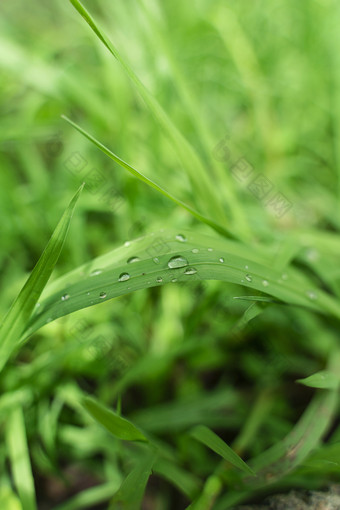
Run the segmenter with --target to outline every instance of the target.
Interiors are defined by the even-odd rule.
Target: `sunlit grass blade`
[[[21,407],[10,412],[6,427],[6,437],[12,471],[15,484],[24,510],[37,510],[34,482],[32,472],[26,435],[23,411]]]
[[[104,427],[117,438],[128,441],[137,441],[148,442],[148,440],[140,430],[129,421],[107,408],[92,398],[85,398],[83,401],[83,406],[96,421]]]
[[[82,185],[73,198],[54,231],[50,240],[24,286],[6,316],[0,328],[0,371],[16,347],[21,336],[44,288],[46,285],[57,262],[63,246],[77,201],[80,195],[83,185]]]
[[[11,489],[9,486],[3,485],[4,486],[0,486],[0,508],[2,508],[8,510],[23,510],[23,508],[20,502],[20,501],[14,492],[13,493]]]
[[[120,488],[110,504],[109,510],[114,510],[118,509],[123,510],[136,510],[141,508],[142,501],[144,492],[150,476],[152,472],[153,465],[157,457],[157,453],[153,450],[147,452],[143,458],[139,460],[134,468],[123,482]]]
[[[340,373],[338,374],[325,370],[323,370],[303,379],[299,379],[295,382],[314,388],[325,389],[337,389],[340,384]]]
[[[177,154],[193,184],[194,191],[200,198],[200,205],[212,214],[214,219],[218,222],[228,222],[227,218],[215,192],[214,187],[200,159],[192,147],[172,122],[166,112],[152,94],[148,90],[140,80],[117,49],[99,27],[92,17],[79,0],[69,0],[89,25],[94,32],[110,52],[118,61],[122,66],[124,70],[135,85],[138,91],[167,136],[172,142],[176,150]]]
[[[123,160],[81,127],[70,119],[63,115],[62,118],[64,119],[82,134],[110,158],[140,180],[160,193],[187,211],[197,219],[211,227],[212,229],[226,237],[237,237],[227,229],[214,221],[206,217],[185,203],[174,196],[147,177]]]
[[[250,467],[216,434],[211,430],[207,427],[201,425],[194,428],[189,434],[219,455],[225,460],[229,462],[234,466],[247,473],[254,475],[254,473]]]
[[[55,319],[76,311],[137,290],[176,282],[186,283],[205,280],[217,280],[242,286],[262,292],[290,305],[303,306],[315,311],[340,317],[340,304],[331,296],[320,289],[315,289],[307,277],[297,270],[291,269],[284,274],[282,280],[282,273],[269,266],[256,262],[250,258],[244,258],[247,254],[247,250],[238,244],[233,245],[223,239],[214,239],[200,235],[188,235],[185,242],[178,241],[173,234],[162,232],[159,237],[164,253],[156,257],[150,256],[155,236],[137,239],[127,247],[112,253],[112,260],[109,254],[84,266],[76,272],[62,278],[63,287],[54,282],[52,293],[42,300],[39,308],[34,314],[25,335],[28,336],[41,327]],[[178,267],[171,267],[173,257],[181,257]],[[134,263],[128,262],[131,256],[138,258]],[[258,260],[255,252],[254,259]]]

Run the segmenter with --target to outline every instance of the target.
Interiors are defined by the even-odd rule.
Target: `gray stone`
[[[262,505],[253,505],[235,507],[234,510],[340,510],[340,485],[333,485],[329,490],[324,492],[318,491],[292,491],[287,494],[281,494],[269,497],[264,501]]]

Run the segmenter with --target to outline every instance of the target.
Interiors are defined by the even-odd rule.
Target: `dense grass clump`
[[[0,341],[0,508],[9,510],[144,509],[223,510],[293,488],[322,489],[339,480],[340,436],[339,417],[340,345],[339,199],[340,191],[338,27],[340,7],[332,0],[261,2],[199,0],[191,5],[178,0],[123,2],[31,2],[29,8],[21,1],[1,4],[0,29],[1,154],[0,191],[1,222],[0,275],[2,279]]]

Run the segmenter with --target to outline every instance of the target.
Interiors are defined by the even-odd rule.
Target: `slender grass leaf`
[[[188,506],[186,510],[203,510],[210,509],[214,508],[214,503],[216,499],[221,491],[223,486],[221,481],[218,476],[212,474],[207,480],[205,484],[202,492],[196,500],[192,504]]]
[[[23,508],[20,502],[20,501],[10,488],[5,486],[1,486],[3,487],[0,487],[0,508],[1,508],[5,510],[23,510]]]
[[[180,490],[184,494],[191,500],[199,491],[201,486],[200,480],[194,475],[184,470],[175,464],[175,463],[165,459],[158,459],[154,465],[154,471],[158,474],[164,478],[168,480]]]
[[[79,13],[85,20],[97,36],[114,57],[115,57],[134,84],[144,101],[175,148],[177,153],[193,184],[195,193],[201,198],[201,204],[209,210],[217,220],[224,223],[228,222],[223,209],[218,200],[211,180],[207,174],[200,159],[192,147],[172,122],[167,114],[155,98],[147,89],[127,63],[125,59],[121,56],[117,49],[99,27],[86,9],[79,0],[69,0]]]
[[[340,304],[330,295],[321,290],[315,288],[313,283],[299,271],[291,269],[284,274],[271,267],[269,261],[265,265],[258,262],[256,251],[250,256],[246,248],[223,239],[215,239],[197,234],[188,234],[185,242],[178,240],[179,236],[169,232],[161,232],[157,235],[151,235],[129,242],[123,247],[80,267],[52,284],[53,293],[46,292],[47,296],[41,301],[41,305],[32,318],[24,335],[28,336],[41,327],[55,319],[81,309],[104,302],[109,299],[138,290],[175,282],[187,283],[205,280],[218,280],[239,285],[262,292],[288,304],[303,306],[315,311],[340,317]],[[181,257],[178,267],[174,267],[173,257]],[[128,262],[132,256],[136,259],[134,263]],[[161,251],[159,257],[152,256]]]
[[[155,462],[157,455],[155,451],[151,450],[141,459],[123,482],[120,488],[112,500],[110,506],[110,510],[139,510],[141,507],[143,497],[147,483],[152,472],[152,468]]]
[[[34,483],[31,466],[27,442],[23,411],[20,406],[9,414],[9,416],[6,427],[6,437],[10,460],[14,481],[19,494],[23,509],[28,510],[37,510]]]
[[[104,503],[113,497],[119,487],[115,486],[117,485],[111,481],[110,482],[94,487],[92,487],[81,492],[75,496],[71,498],[66,502],[59,505],[52,510],[75,510],[87,508],[93,508],[102,503]]]
[[[123,440],[148,442],[148,440],[140,430],[129,421],[103,406],[92,398],[85,398],[82,403],[83,406],[96,421],[104,427],[112,434],[116,437]]]
[[[58,224],[51,238],[23,288],[14,302],[8,313],[4,319],[0,328],[0,372],[13,351],[17,346],[20,338],[43,290],[46,285],[57,262],[63,246],[77,201],[83,188],[83,184],[74,196]]]
[[[326,370],[323,370],[303,379],[299,379],[295,382],[314,388],[327,389],[337,389],[340,384],[340,375]]]
[[[196,427],[191,431],[190,435],[202,443],[209,448],[236,467],[249,474],[255,474],[252,470],[231,448],[217,435],[207,427],[201,425]]]
[[[332,423],[339,404],[339,397],[337,389],[323,391],[319,389],[302,416],[290,433],[281,441],[250,461],[249,464],[255,473],[257,478],[244,477],[238,491],[231,491],[220,499],[216,506],[217,510],[225,509],[241,501],[254,490],[261,489],[277,482],[300,465],[318,445]],[[340,352],[336,352],[332,356],[329,363],[329,371],[336,373],[340,373]]]
[[[188,117],[192,122],[193,127],[197,133],[200,145],[210,163],[213,172],[217,177],[219,183],[219,187],[223,189],[223,194],[226,198],[231,210],[231,214],[237,223],[237,230],[242,230],[242,237],[251,238],[251,233],[249,223],[246,213],[239,200],[238,195],[235,191],[235,187],[231,172],[225,172],[225,168],[211,156],[211,149],[216,143],[211,130],[201,112],[201,107],[199,102],[195,95],[190,83],[189,74],[180,67],[178,59],[173,53],[172,49],[168,42],[166,35],[169,29],[166,22],[167,18],[164,12],[156,19],[153,10],[149,8],[149,3],[145,0],[138,0],[141,5],[150,25],[150,29],[148,33],[153,44],[155,43],[161,48],[162,54],[167,60],[171,69],[171,74],[173,78],[172,82],[177,91]],[[164,10],[164,6],[159,5],[160,11]]]
[[[61,117],[74,127],[78,131],[82,134],[95,145],[105,154],[140,180],[154,189],[193,215],[195,218],[211,227],[212,229],[226,237],[237,237],[233,235],[226,229],[212,220],[206,217],[182,201],[178,199],[147,177],[123,160],[81,127],[64,115]]]

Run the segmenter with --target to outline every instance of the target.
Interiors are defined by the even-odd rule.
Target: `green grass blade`
[[[137,290],[178,282],[185,283],[206,280],[218,280],[246,287],[269,295],[284,303],[301,306],[329,315],[340,317],[340,305],[334,298],[320,289],[313,288],[314,284],[298,270],[288,269],[282,280],[282,273],[271,267],[270,261],[265,264],[257,262],[258,257],[255,251],[251,253],[243,246],[229,242],[223,239],[215,239],[197,234],[188,234],[186,242],[178,241],[172,232],[160,232],[159,237],[152,235],[138,239],[92,262],[61,278],[61,285],[54,281],[51,293],[42,300],[39,308],[33,315],[25,335],[28,336],[44,325],[55,319],[76,311]],[[171,258],[179,255],[185,259],[183,267],[169,268],[168,263]],[[162,243],[164,253],[157,257],[149,256],[155,242]],[[128,262],[130,256],[141,259],[133,263]],[[90,276],[93,269],[100,269],[99,274]],[[125,275],[126,279],[120,280],[120,275]]]
[[[159,458],[155,463],[154,467],[154,471],[165,479],[170,481],[174,485],[184,494],[190,499],[191,499],[199,492],[200,488],[200,480],[194,475],[186,471],[174,463],[166,459]]]
[[[113,497],[115,493],[119,487],[119,482],[117,488],[112,480],[110,482],[98,486],[92,487],[83,491],[71,498],[67,501],[53,508],[53,510],[79,510],[87,508],[91,509],[92,508],[104,503]]]
[[[151,93],[147,89],[120,54],[117,49],[98,26],[92,17],[79,0],[69,0],[72,4],[85,20],[97,36],[114,57],[118,60],[124,70],[135,85],[138,91],[167,136],[172,142],[181,161],[183,166],[186,170],[193,184],[195,193],[199,196],[201,205],[209,211],[218,222],[224,222],[228,221],[222,207],[219,203],[212,183],[204,168],[200,159],[192,147],[174,125],[165,111]]]
[[[206,224],[223,236],[232,238],[236,237],[227,229],[218,224],[212,220],[206,217],[182,201],[172,195],[150,179],[145,176],[114,153],[111,151],[94,137],[74,122],[64,115],[61,117],[70,124],[79,132],[83,135],[101,150],[106,155],[140,180],[160,193],[187,211],[200,221]]]
[[[74,196],[53,233],[51,238],[23,288],[14,302],[3,322],[0,328],[0,372],[13,351],[16,347],[37,302],[43,290],[46,285],[57,262],[63,246],[77,201],[83,188],[83,184]]]
[[[201,425],[196,427],[191,431],[190,435],[203,444],[212,450],[234,466],[247,473],[248,474],[255,474],[252,470],[231,448],[217,435],[207,427]]]
[[[150,451],[141,459],[123,482],[119,490],[111,502],[110,506],[110,510],[137,510],[141,508],[142,501],[147,483],[152,472],[152,468],[157,456],[156,451]]]
[[[11,465],[14,481],[19,494],[22,505],[24,510],[37,510],[34,483],[31,467],[25,428],[24,417],[22,409],[21,407],[12,411],[9,416],[6,429],[6,437]]]
[[[325,389],[337,389],[340,384],[340,374],[336,374],[327,370],[323,370],[316,373],[306,378],[302,379],[298,379],[297,382],[306,386],[314,388]]]
[[[4,485],[0,487],[0,508],[7,510],[23,510],[23,508],[18,498],[12,491],[9,486]]]
[[[113,412],[102,405],[92,398],[85,398],[82,403],[84,407],[94,419],[116,437],[123,440],[130,441],[137,441],[148,442],[148,440],[140,430],[129,421]]]

